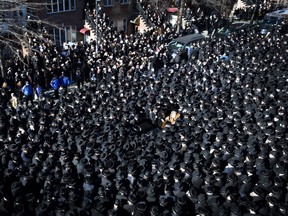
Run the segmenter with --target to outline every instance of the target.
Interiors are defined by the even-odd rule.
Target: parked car
[[[267,33],[272,31],[279,26],[282,25],[281,28],[287,28],[288,20],[288,8],[284,9],[271,12],[266,14],[261,22],[260,21],[259,28],[259,33],[262,35],[266,35]],[[287,33],[286,31],[285,33]]]
[[[223,37],[227,36],[233,32],[238,32],[236,31],[244,30],[250,27],[251,27],[251,26],[250,22],[246,21],[236,21],[224,27],[220,28],[216,34],[218,36],[225,36]]]
[[[204,37],[203,35],[198,33],[194,33],[194,34],[185,35],[172,40],[168,45],[168,54],[170,61],[170,63],[178,63],[182,61],[182,60],[186,60],[188,59],[188,55],[189,49],[192,53],[194,48],[193,46],[193,43],[200,41],[205,39],[205,35]]]

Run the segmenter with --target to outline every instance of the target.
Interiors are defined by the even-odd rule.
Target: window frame
[[[119,2],[122,6],[123,5],[129,4],[129,0],[119,0]]]
[[[77,42],[78,37],[77,32],[77,26],[71,25],[69,26],[64,26],[61,28],[53,28],[53,42],[55,45],[62,46],[64,42],[68,43],[69,42],[73,42],[73,43]],[[71,41],[68,41],[68,37],[69,39],[70,37]],[[75,41],[73,40],[72,39],[75,39]],[[56,34],[57,33],[59,34]]]
[[[76,0],[48,0],[47,5],[48,3],[46,10],[47,14],[51,14],[67,12],[75,11],[77,7],[76,6]],[[67,6],[67,1],[68,3],[68,9],[66,8]],[[62,7],[61,5],[62,3]],[[61,11],[60,9],[61,7]]]
[[[113,6],[113,0],[104,0],[104,4],[103,5],[104,5],[104,7],[112,7]],[[110,2],[108,3],[108,2]],[[109,3],[111,3],[109,4]],[[108,3],[108,4],[107,3]]]

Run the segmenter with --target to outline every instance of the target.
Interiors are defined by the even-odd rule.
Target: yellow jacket
[[[176,121],[180,116],[180,114],[175,111],[172,111],[169,116],[166,117],[164,122],[163,123],[161,127],[164,128],[166,126],[167,122],[170,122],[173,126],[176,122]]]
[[[17,97],[13,94],[11,94],[12,98],[10,100],[11,104],[14,109],[17,109],[18,105],[18,101]]]

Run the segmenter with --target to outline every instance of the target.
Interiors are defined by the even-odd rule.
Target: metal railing
[[[139,2],[137,2],[136,7],[139,12],[139,13],[145,20],[146,24],[150,27],[154,27],[156,25],[150,21],[147,15],[146,15],[144,10]]]
[[[94,30],[96,30],[96,24],[93,17],[89,12],[90,11],[85,10],[85,19],[89,22],[93,29]]]
[[[95,35],[96,35],[97,32],[98,34],[98,38],[102,39],[101,38],[101,32],[97,25],[96,24],[96,23],[93,16],[88,12],[90,11],[85,10],[85,19],[88,21],[92,28],[91,30],[94,30],[96,32]],[[98,28],[98,31],[96,31],[96,28]]]

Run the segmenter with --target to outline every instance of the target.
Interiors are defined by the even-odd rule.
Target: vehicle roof
[[[201,34],[197,33],[188,35],[180,37],[179,37],[173,40],[174,41],[186,44],[187,43],[195,41],[206,38]]]
[[[277,10],[267,14],[269,16],[275,16],[279,17],[284,16],[288,16],[288,8],[284,8],[286,9]]]
[[[250,22],[244,21],[240,21],[242,22],[234,22],[229,25],[228,28],[231,27],[231,28],[240,29],[240,28],[245,27],[251,25]]]

